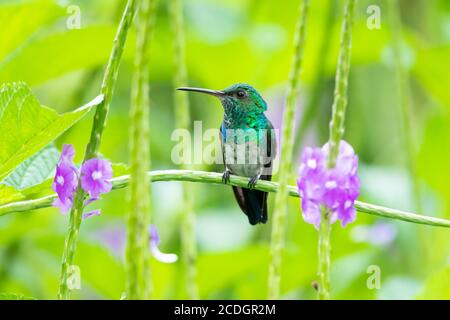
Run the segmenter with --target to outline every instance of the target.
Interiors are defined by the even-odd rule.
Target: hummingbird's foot
[[[250,189],[254,189],[257,183],[260,178],[260,174],[257,175],[251,178],[248,184],[248,188]]]
[[[229,170],[226,170],[223,174],[222,179],[222,181],[224,184],[228,184],[230,181],[230,174],[231,174]]]

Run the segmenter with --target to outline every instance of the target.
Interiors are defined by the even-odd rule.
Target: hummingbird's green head
[[[219,98],[225,110],[225,113],[236,112],[255,114],[262,113],[267,110],[267,104],[255,88],[247,84],[241,83],[237,83],[221,91],[207,89],[182,87],[177,90],[199,92],[215,96]]]
[[[221,100],[225,108],[225,104],[232,104],[237,107],[244,111],[252,113],[261,113],[267,110],[267,104],[256,89],[247,84],[239,83],[231,86],[223,90],[224,95]]]

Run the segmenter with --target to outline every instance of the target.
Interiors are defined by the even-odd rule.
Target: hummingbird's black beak
[[[197,92],[215,96],[218,97],[222,97],[226,94],[223,91],[215,90],[201,88],[183,87],[179,87],[181,88],[177,88],[177,90],[186,91]]]

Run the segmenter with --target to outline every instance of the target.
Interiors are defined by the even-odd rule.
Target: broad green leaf
[[[6,204],[9,203],[16,201],[24,200],[25,198],[24,194],[14,188],[15,187],[8,186],[4,184],[0,184],[0,205]]]
[[[0,63],[0,82],[7,82],[24,81],[33,87],[46,81],[65,74],[69,72],[86,69],[106,64],[110,54],[116,29],[116,26],[92,26],[77,30],[67,30],[63,32],[56,33],[32,40],[18,51],[9,56],[4,62]],[[129,39],[129,43],[133,43],[133,39]]]
[[[18,166],[4,181],[4,183],[19,190],[21,190],[41,184],[48,179],[52,177],[59,157],[59,152],[53,144],[41,150]]]
[[[0,4],[0,20],[2,23],[2,28],[0,28],[0,39],[3,39],[0,43],[0,60],[17,48],[40,28],[54,21],[65,13],[64,9],[53,0],[34,0],[32,1],[19,1],[12,3],[4,3]]]
[[[51,144],[38,152],[30,158],[26,160],[15,169],[0,185],[0,205],[22,200],[31,199],[52,193],[51,186],[52,178],[59,155],[59,152],[55,146]]]
[[[86,105],[74,111],[60,115],[53,110],[45,106],[41,106],[30,90],[28,86],[21,82],[13,84],[4,84],[0,90],[0,181],[10,174],[17,166],[54,140],[88,113],[92,107],[97,105],[103,101],[103,96],[99,96]]]

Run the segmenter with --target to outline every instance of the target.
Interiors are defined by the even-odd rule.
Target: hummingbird
[[[235,198],[241,209],[247,216],[250,224],[266,223],[268,219],[267,206],[267,199],[268,193],[254,189],[259,179],[270,181],[272,176],[272,169],[273,161],[276,155],[276,138],[272,124],[264,113],[267,109],[267,104],[255,88],[247,84],[237,83],[223,90],[214,90],[199,88],[185,87],[177,88],[177,90],[196,92],[210,95],[219,99],[223,107],[224,115],[220,128],[220,137],[223,160],[225,167],[222,180],[225,184],[230,182],[230,174],[251,178],[247,188],[232,186]]]

